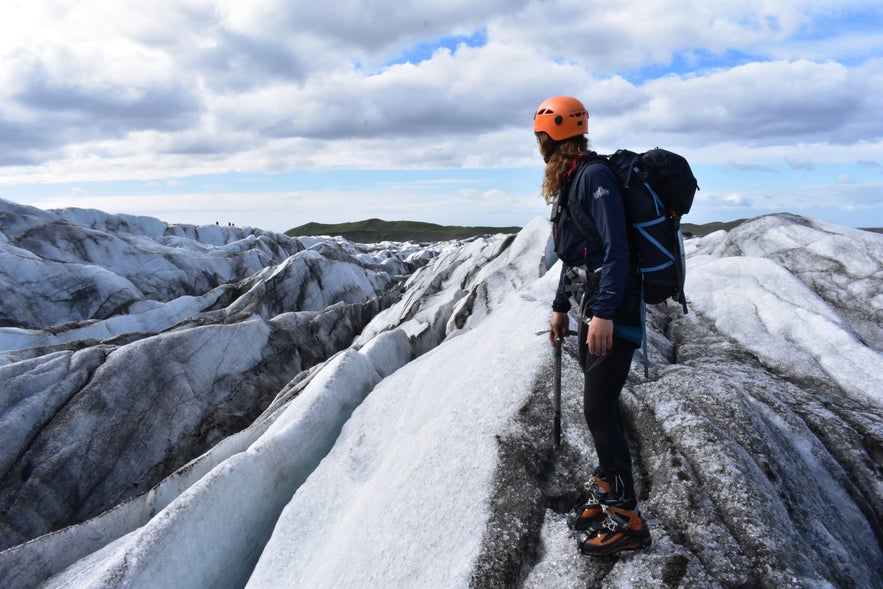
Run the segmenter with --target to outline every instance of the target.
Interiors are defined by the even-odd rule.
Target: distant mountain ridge
[[[482,235],[503,234],[513,234],[520,231],[522,227],[464,226],[445,226],[426,222],[406,221],[387,221],[376,218],[366,220],[334,224],[327,224],[312,222],[288,230],[284,233],[289,236],[340,236],[352,242],[361,243],[376,243],[385,241],[402,242],[431,242],[464,239]],[[749,219],[738,219],[733,221],[721,222],[712,222],[704,224],[681,223],[681,230],[685,237],[702,237],[719,230],[730,231]],[[881,233],[883,229],[875,228],[867,228],[863,230]]]
[[[466,226],[446,226],[426,222],[408,221],[387,221],[376,218],[366,220],[333,224],[311,222],[288,230],[284,233],[289,236],[339,236],[356,243],[374,243],[386,241],[401,242],[432,242],[470,238],[482,235],[503,234],[513,234],[520,231],[522,227]],[[686,237],[701,237],[722,229],[728,231],[743,223],[747,219],[739,219],[734,221],[724,222],[715,222],[699,225],[687,223],[682,223],[682,231]]]
[[[703,237],[716,231],[723,230],[729,231],[737,227],[749,219],[737,219],[737,220],[725,222],[712,222],[704,224],[681,223],[681,232],[686,237]]]
[[[431,242],[464,239],[480,235],[489,235],[503,233],[513,234],[520,231],[522,227],[456,226],[444,226],[426,222],[404,221],[389,221],[373,218],[367,220],[334,224],[326,224],[311,222],[289,230],[284,233],[290,236],[340,236],[350,241],[360,243],[374,243],[386,241],[394,241]]]
[[[410,221],[387,221],[376,218],[366,220],[333,224],[311,222],[288,230],[284,233],[289,236],[340,236],[350,241],[360,243],[373,243],[385,241],[399,241],[430,242],[469,238],[482,235],[505,233],[514,234],[521,230],[521,227],[467,226],[447,226],[424,222]],[[686,236],[703,236],[721,229],[730,230],[746,220],[740,219],[732,222],[717,222],[700,225],[684,223],[681,228]]]

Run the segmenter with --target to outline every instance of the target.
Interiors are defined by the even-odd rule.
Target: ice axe
[[[554,448],[559,449],[561,442],[561,378],[563,338],[555,337],[554,360],[554,383],[553,387],[554,391],[553,400],[554,419],[553,426],[553,438]]]
[[[561,425],[561,383],[562,361],[562,352],[564,337],[559,336],[555,337],[554,359],[553,400],[554,421],[553,419],[553,442],[555,450],[560,447],[562,430]],[[549,334],[548,330],[537,332],[537,335]],[[568,330],[566,335],[576,335],[577,332]]]

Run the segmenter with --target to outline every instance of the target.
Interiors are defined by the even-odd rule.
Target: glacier
[[[4,587],[741,587],[883,587],[883,375],[883,235],[782,213],[749,220],[734,229],[688,240],[687,316],[676,303],[648,306],[649,378],[637,350],[621,404],[634,452],[637,491],[655,543],[644,551],[597,559],[579,555],[564,516],[583,497],[596,457],[582,419],[582,379],[572,338],[564,360],[563,445],[552,447],[552,351],[544,334],[558,274],[547,219],[536,219],[516,235],[488,235],[450,242],[357,244],[338,238],[291,237],[250,228],[170,225],[156,219],[76,209],[44,211],[0,199],[0,473],[0,584]]]

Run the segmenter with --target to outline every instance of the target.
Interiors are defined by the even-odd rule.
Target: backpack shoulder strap
[[[553,222],[560,227],[570,218],[580,231],[593,243],[600,245],[601,240],[596,230],[582,222],[579,216],[573,214],[571,210],[571,203],[577,203],[575,193],[578,185],[588,166],[593,163],[599,163],[608,167],[619,182],[616,170],[606,156],[593,153],[582,157],[579,161],[576,169],[567,183],[560,191],[556,201],[553,206]],[[557,252],[558,244],[558,232],[555,231],[555,247]]]
[[[581,180],[589,163],[597,161],[606,162],[602,156],[592,155],[581,160],[577,169],[566,187],[567,196],[562,211],[565,216],[564,219],[570,218],[578,228],[587,238],[595,243],[600,243],[600,238],[597,232],[592,228],[585,225],[576,214],[574,216],[570,210],[571,203],[576,203],[575,192],[580,180]]]

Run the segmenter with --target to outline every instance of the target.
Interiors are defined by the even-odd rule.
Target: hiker
[[[556,253],[563,263],[561,278],[552,307],[550,337],[552,344],[569,333],[570,292],[575,288],[581,289],[580,302],[579,355],[584,373],[584,415],[598,456],[599,466],[595,469],[588,500],[568,518],[570,526],[578,531],[578,547],[585,554],[598,556],[642,548],[651,544],[650,533],[637,508],[629,445],[620,419],[619,398],[631,366],[633,352],[642,342],[640,281],[631,270],[625,214],[616,177],[604,163],[588,161],[595,154],[589,150],[587,135],[589,115],[581,102],[574,97],[556,96],[543,101],[534,115],[534,129],[540,153],[546,163],[542,192],[548,204],[552,203]],[[589,271],[582,276],[587,285],[575,283],[576,276],[569,270],[583,266]],[[595,235],[586,235],[580,227],[591,228]],[[579,225],[572,219],[579,216]]]

